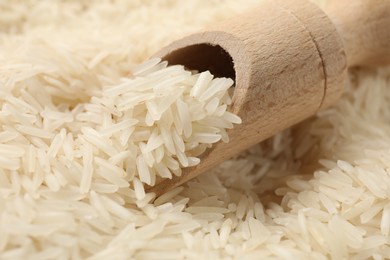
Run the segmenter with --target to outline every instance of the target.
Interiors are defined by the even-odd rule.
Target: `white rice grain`
[[[388,237],[390,233],[390,205],[386,205],[383,210],[382,215],[381,221],[380,224],[380,228],[381,232],[384,236]]]
[[[83,193],[87,193],[90,189],[92,181],[93,171],[94,170],[93,165],[93,154],[92,147],[88,143],[84,143],[83,148],[83,167],[81,180],[80,185],[80,192]]]

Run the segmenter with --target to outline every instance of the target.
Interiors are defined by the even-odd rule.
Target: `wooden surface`
[[[202,155],[200,164],[195,167],[184,169],[182,177],[164,181],[149,190],[160,194],[191,179],[255,144],[313,115],[318,111],[331,105],[342,93],[346,78],[348,65],[353,66],[369,63],[373,65],[389,63],[390,59],[390,0],[358,0],[352,4],[353,10],[344,11],[346,4],[332,5],[325,12],[311,2],[304,0],[266,0],[258,8],[173,43],[155,55],[167,60],[172,64],[182,64],[192,69],[210,69],[220,76],[230,76],[235,78],[236,83],[231,111],[242,118],[243,123],[228,131],[230,143],[219,142]]]

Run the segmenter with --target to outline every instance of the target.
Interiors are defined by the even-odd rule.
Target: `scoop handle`
[[[354,0],[352,1],[334,0],[327,4],[323,9],[332,21],[341,35],[346,53],[349,67],[364,65],[365,66],[378,66],[390,64],[390,0]]]

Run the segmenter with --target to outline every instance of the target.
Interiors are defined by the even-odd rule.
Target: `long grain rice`
[[[333,107],[321,112],[315,117],[283,132],[231,159],[209,172],[157,198],[154,194],[145,192],[145,184],[154,184],[165,178],[181,174],[181,168],[199,165],[201,154],[215,142],[228,140],[228,130],[242,121],[228,110],[234,99],[231,79],[216,78],[208,71],[188,71],[182,65],[168,66],[167,62],[148,58],[164,45],[184,35],[258,4],[256,0],[234,1],[206,1],[181,1],[143,3],[135,1],[97,1],[93,2],[27,0],[22,3],[15,1],[0,3],[0,205],[0,259],[186,259],[292,259],[390,259],[389,161],[390,157],[390,86],[388,69],[353,72],[344,97]]]

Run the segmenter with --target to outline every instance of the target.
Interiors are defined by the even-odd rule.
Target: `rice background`
[[[265,258],[288,259],[390,259],[390,69],[353,70],[344,96],[335,106],[253,148],[151,204],[147,201],[141,205],[121,203],[121,193],[111,196],[92,191],[87,197],[71,198],[64,191],[45,197],[31,197],[23,187],[23,174],[8,174],[0,168],[0,259],[105,259],[177,259],[253,259]],[[133,67],[147,58],[164,45],[207,24],[254,6],[258,1],[247,0],[175,1],[171,0],[143,1],[26,1],[0,1],[0,106],[4,105],[10,92],[17,93],[26,85],[38,84],[50,94],[55,102],[74,104],[87,101],[105,85],[119,83],[121,77],[129,76]],[[58,88],[58,81],[68,85],[66,89]]]

